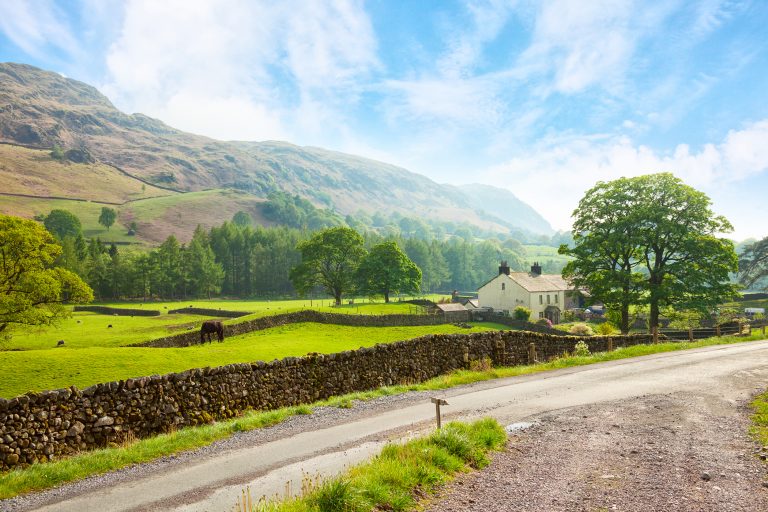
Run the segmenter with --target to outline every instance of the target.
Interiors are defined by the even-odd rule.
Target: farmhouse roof
[[[555,274],[535,274],[527,272],[510,272],[510,274],[499,274],[481,286],[481,288],[498,278],[505,278],[514,281],[527,291],[532,292],[568,291],[573,289],[561,275]]]
[[[436,307],[443,312],[449,312],[466,311],[466,308],[462,304],[458,303],[448,303],[446,304],[436,304]]]

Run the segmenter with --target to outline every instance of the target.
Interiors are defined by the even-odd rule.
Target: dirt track
[[[464,475],[447,488],[427,508],[428,512],[512,511],[768,511],[768,488],[762,486],[767,467],[756,456],[754,443],[748,436],[748,412],[744,405],[714,394],[677,393],[643,397],[563,410],[537,417],[533,427],[511,435],[507,450],[495,457],[492,465],[480,472]]]

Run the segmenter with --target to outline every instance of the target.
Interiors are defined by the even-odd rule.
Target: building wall
[[[523,288],[509,277],[503,274],[499,274],[498,276],[478,290],[478,299],[481,307],[490,307],[497,311],[507,311],[511,314],[517,306],[531,307],[530,302],[530,294]]]
[[[534,321],[542,317],[545,310],[549,305],[559,307],[561,311],[565,310],[565,291],[549,291],[547,292],[534,292],[530,294],[531,305],[530,308],[532,312],[531,318]]]

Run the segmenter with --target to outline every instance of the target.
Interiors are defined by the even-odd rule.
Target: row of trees
[[[660,313],[665,308],[711,313],[720,304],[736,296],[737,286],[730,281],[730,273],[738,272],[738,262],[733,242],[717,235],[732,231],[732,226],[725,218],[714,214],[710,207],[711,201],[705,194],[686,185],[668,172],[631,178],[624,178],[605,183],[601,182],[587,192],[574,213],[574,246],[561,245],[560,252],[575,258],[564,268],[563,275],[577,287],[586,290],[593,299],[604,302],[610,309],[621,312],[620,329],[626,333],[630,323],[630,307],[648,306],[650,328],[658,326]]]

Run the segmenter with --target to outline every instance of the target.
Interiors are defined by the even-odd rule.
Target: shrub
[[[531,310],[523,306],[517,306],[514,310],[513,315],[514,319],[522,321],[529,321],[531,314]]]
[[[536,325],[544,326],[550,328],[554,327],[553,326],[552,321],[546,318],[540,318],[536,323]]]
[[[604,322],[597,325],[595,330],[598,334],[603,335],[610,335],[616,332],[617,330],[611,322]]]
[[[581,340],[575,344],[574,349],[573,355],[577,357],[587,357],[591,355],[591,353],[587,344],[585,341]]]
[[[593,331],[592,331],[591,327],[586,324],[582,323],[572,325],[568,332],[573,335],[580,336],[589,336],[593,335]]]

